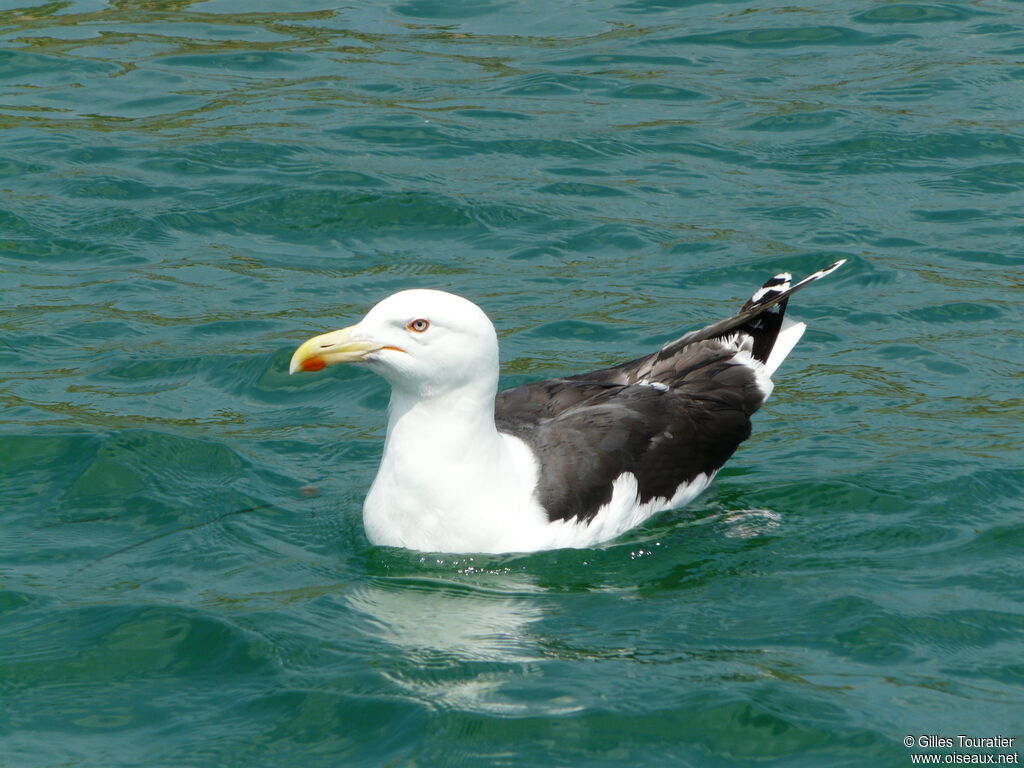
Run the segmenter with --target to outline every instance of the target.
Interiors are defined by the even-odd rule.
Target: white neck
[[[512,515],[522,514],[523,507],[535,508],[530,497],[535,469],[529,465],[528,450],[515,446],[519,441],[499,433],[494,423],[494,384],[475,382],[445,393],[443,397],[421,397],[393,390],[385,446],[378,473],[364,505],[364,524],[372,543],[436,551],[498,551],[502,544],[502,530]]]
[[[404,465],[403,469],[413,475],[421,474],[422,469],[442,462],[449,465],[469,461],[500,442],[494,420],[495,388],[470,384],[442,396],[424,397],[394,389],[389,406],[389,416],[382,464],[389,462],[398,462]]]

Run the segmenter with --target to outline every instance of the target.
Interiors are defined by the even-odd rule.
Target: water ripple
[[[407,1],[341,6],[317,0],[294,10],[270,3],[71,0],[0,10],[0,277],[1,692],[13,726],[0,736],[0,751],[18,766],[485,765],[906,765],[905,733],[1011,733],[1022,695],[1019,424],[1019,205],[1024,137],[1020,129],[1021,25],[999,2],[822,3],[811,9],[695,0],[601,0],[593,4]],[[359,514],[383,440],[388,393],[369,371],[333,368],[316,377],[288,377],[287,359],[302,338],[354,322],[383,295],[417,285],[453,290],[478,300],[498,326],[507,386],[615,363],[735,310],[769,274],[809,272],[844,257],[844,270],[793,300],[790,312],[809,326],[745,443],[705,497],[600,548],[502,556],[434,555],[370,547]]]

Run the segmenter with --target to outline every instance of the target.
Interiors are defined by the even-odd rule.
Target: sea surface
[[[375,3],[153,0],[14,0],[0,9],[0,766],[7,768],[329,768],[355,766],[910,766],[912,754],[1010,755],[1024,751],[1024,349],[1024,5],[1020,2],[701,2],[697,0],[413,0]],[[289,378],[289,355],[308,336],[354,323],[378,299],[409,286],[448,289],[479,302],[500,329],[504,386],[591,369],[627,359],[731,312],[776,271],[806,274],[842,257],[848,265],[793,299],[789,314],[810,324],[747,441],[705,496],[599,548],[501,556],[424,554],[369,545],[359,515],[381,451],[388,390],[371,372],[347,366]],[[917,736],[1016,737],[1011,748],[920,747]]]

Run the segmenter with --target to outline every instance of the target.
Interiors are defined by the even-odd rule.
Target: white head
[[[470,385],[496,391],[498,375],[498,345],[494,327],[483,311],[469,300],[443,291],[415,289],[400,292],[381,301],[356,325],[312,338],[298,348],[291,359],[290,373],[321,370],[328,365],[343,362],[363,363],[385,378],[396,392],[422,398],[440,396]]]

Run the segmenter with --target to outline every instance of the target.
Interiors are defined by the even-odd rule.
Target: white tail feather
[[[795,322],[788,319],[784,319],[776,340],[767,360],[764,365],[765,371],[771,377],[797,344],[806,329],[806,324],[801,322]]]

